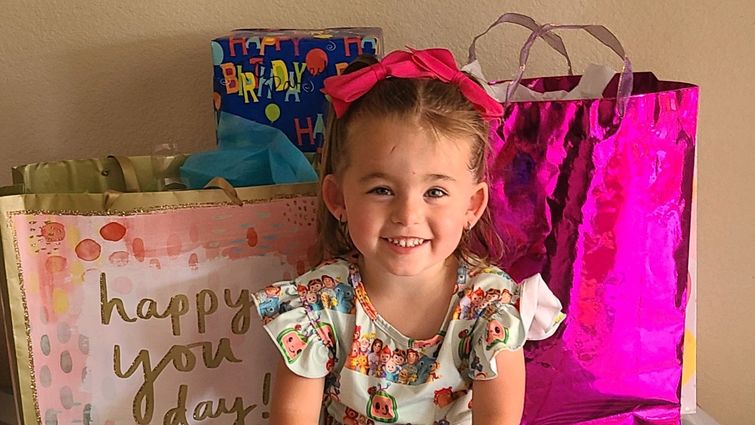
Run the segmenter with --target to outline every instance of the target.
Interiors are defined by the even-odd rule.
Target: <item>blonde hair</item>
[[[349,162],[348,131],[352,123],[363,117],[414,119],[436,135],[441,134],[472,139],[471,152],[468,166],[477,182],[487,181],[488,125],[486,121],[455,85],[432,79],[413,79],[389,78],[379,82],[367,93],[352,103],[343,117],[337,118],[332,106],[329,111],[319,172],[321,185],[324,177],[330,174],[339,176]],[[503,246],[500,238],[493,230],[491,217],[487,208],[478,222],[469,232],[465,230],[455,254],[458,258],[476,266],[498,261]],[[325,205],[320,191],[318,203],[317,228],[318,232],[317,262],[335,256],[343,255],[355,250],[344,224],[332,215]],[[378,62],[371,56],[360,56],[345,69],[344,73],[352,72]]]

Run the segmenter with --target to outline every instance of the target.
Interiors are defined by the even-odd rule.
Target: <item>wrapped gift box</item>
[[[214,68],[214,105],[216,111],[229,113],[281,129],[299,149],[306,152],[316,151],[323,141],[324,131],[324,114],[327,104],[321,90],[324,78],[341,73],[346,66],[360,54],[382,55],[382,29],[364,27],[360,28],[334,28],[313,30],[277,29],[246,29],[238,30],[212,41]]]

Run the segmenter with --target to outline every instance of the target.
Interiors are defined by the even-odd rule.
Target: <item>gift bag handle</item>
[[[243,202],[238,195],[236,190],[231,183],[222,177],[213,177],[204,187],[204,189],[218,189],[222,190],[232,203],[239,206],[243,206]]]
[[[548,24],[547,22],[532,32],[523,46],[520,52],[519,59],[519,70],[506,92],[505,104],[508,100],[512,96],[520,85],[523,78],[531,47],[538,38],[557,29],[580,29],[585,31],[600,42],[608,47],[622,59],[623,65],[619,79],[616,97],[617,101],[617,111],[619,116],[623,118],[633,85],[633,78],[631,61],[627,56],[623,47],[617,37],[609,30],[605,26],[599,25]]]
[[[114,160],[122,173],[126,192],[140,192],[140,185],[137,176],[136,169],[131,160],[127,157],[123,156],[109,155],[108,158]]]
[[[218,189],[222,190],[232,203],[239,206],[243,206],[243,202],[240,198],[235,188],[225,179],[221,177],[213,177],[202,189]],[[109,189],[104,192],[103,207],[105,211],[109,211],[117,200],[124,193],[116,190]]]
[[[498,19],[494,22],[483,32],[474,37],[468,51],[468,63],[474,62],[477,58],[476,53],[476,44],[477,40],[487,34],[490,30],[499,25],[506,23],[514,23],[529,29],[533,32],[537,31],[542,27],[534,19],[526,15],[515,13],[505,13],[498,17]],[[554,33],[550,32],[543,32],[538,35],[545,40],[549,46],[565,57],[568,67],[568,75],[573,75],[573,69],[570,57],[568,53],[561,37]]]

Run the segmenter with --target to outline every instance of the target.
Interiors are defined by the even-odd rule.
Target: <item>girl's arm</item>
[[[523,412],[525,385],[525,369],[523,352],[521,348],[515,351],[502,350],[495,356],[498,375],[495,379],[487,380],[474,380],[472,408],[473,425],[520,425]]]
[[[324,389],[324,378],[305,378],[291,372],[285,364],[283,359],[279,359],[272,392],[271,416],[270,425],[318,425]]]

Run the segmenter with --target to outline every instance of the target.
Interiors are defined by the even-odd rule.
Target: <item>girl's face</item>
[[[323,180],[323,197],[333,215],[347,220],[349,233],[354,244],[363,257],[366,267],[384,275],[414,277],[434,279],[445,272],[444,262],[457,248],[464,228],[468,223],[475,224],[487,205],[488,192],[487,183],[477,183],[468,167],[471,154],[471,138],[456,138],[438,134],[436,140],[431,132],[422,129],[414,121],[389,118],[372,120],[362,119],[352,123],[348,132],[349,162],[338,178],[331,174]]]

